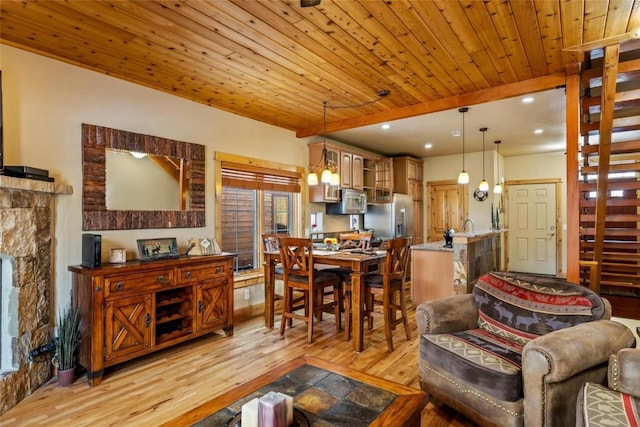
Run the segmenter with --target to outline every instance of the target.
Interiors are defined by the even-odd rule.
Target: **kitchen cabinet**
[[[340,187],[344,189],[353,189],[362,190],[364,187],[364,158],[360,155],[349,151],[341,150],[341,163],[340,167],[341,175],[341,180]]]
[[[372,158],[363,157],[363,189],[367,195],[367,199],[368,203],[372,203],[375,198],[374,184],[375,186],[375,160]]]
[[[382,158],[375,161],[374,186],[374,198],[372,201],[375,203],[388,203],[392,201],[392,195],[394,190],[393,186],[394,182],[393,175],[393,158]]]
[[[416,200],[423,200],[422,188],[423,176],[423,161],[421,160],[406,156],[393,158],[394,178],[394,191],[398,193],[407,194],[411,196]]]
[[[342,151],[340,153],[340,173],[341,179],[340,186],[343,188],[352,188],[352,154],[353,153]]]
[[[79,362],[87,371],[87,377],[90,385],[100,384],[106,368],[197,337],[221,328],[227,336],[233,335],[233,254],[210,255],[153,261],[133,261],[122,264],[107,264],[93,269],[80,266],[71,266],[67,269],[72,272],[72,298],[74,306],[79,308],[84,330],[78,356]]]
[[[367,191],[368,201],[373,198],[374,176],[373,172],[375,169],[374,160],[365,153],[342,146],[327,143],[327,164],[335,168],[340,176],[340,186],[334,186],[322,184],[309,187],[309,201],[314,202],[325,202],[334,203],[340,201],[340,189],[354,189]],[[308,143],[309,155],[309,164],[314,167],[321,161],[324,142]]]
[[[358,154],[352,153],[352,189],[363,190],[364,186],[364,158]]]

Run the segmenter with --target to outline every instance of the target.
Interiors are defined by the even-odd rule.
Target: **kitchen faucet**
[[[462,226],[462,232],[465,232],[467,223],[470,223],[471,225],[471,234],[474,234],[474,223],[472,219],[470,218],[468,218],[464,220]]]

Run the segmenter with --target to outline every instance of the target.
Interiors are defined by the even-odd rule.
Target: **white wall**
[[[98,73],[0,44],[0,66],[3,82],[4,145],[5,165],[26,165],[48,170],[58,183],[70,184],[73,188],[74,194],[58,197],[57,204],[55,236],[55,305],[67,304],[70,299],[70,276],[67,266],[81,263],[82,205],[82,158],[81,123],[87,123],[206,145],[206,198],[207,220],[206,227],[194,229],[162,229],[119,231],[98,231],[103,237],[103,259],[108,259],[109,249],[115,247],[126,247],[130,259],[137,258],[136,238],[177,237],[180,246],[185,247],[189,237],[214,236],[214,205],[213,160],[214,152],[218,151],[306,167],[308,162],[307,139],[298,139],[293,132],[285,130]]]

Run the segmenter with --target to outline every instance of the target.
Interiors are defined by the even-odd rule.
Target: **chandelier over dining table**
[[[316,165],[309,165],[309,173],[307,177],[307,185],[318,185],[319,182],[330,185],[340,185],[340,177],[336,167],[329,164],[327,157],[326,138],[326,119],[327,101],[323,101],[323,145],[321,157]],[[317,179],[320,174],[320,180]]]
[[[307,185],[314,186],[320,183],[327,185],[336,186],[340,185],[340,176],[337,166],[330,163],[327,156],[328,152],[326,145],[326,114],[328,108],[335,109],[356,108],[372,104],[380,100],[389,95],[390,91],[386,89],[382,89],[377,92],[377,98],[373,100],[358,104],[345,105],[341,106],[329,106],[327,101],[323,101],[323,129],[322,133],[323,139],[323,146],[320,159],[315,165],[309,165],[309,172],[307,176]]]

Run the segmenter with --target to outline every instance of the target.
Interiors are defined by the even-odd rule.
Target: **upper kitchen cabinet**
[[[336,168],[340,176],[340,186],[330,186],[324,185],[310,186],[309,195],[310,202],[334,202],[339,201],[340,195],[340,189],[349,189],[364,190],[367,194],[368,201],[374,200],[375,172],[375,162],[376,156],[371,153],[337,143],[326,143],[328,163]],[[315,142],[309,144],[309,164],[315,166],[321,160],[322,154],[323,142]]]
[[[376,160],[372,158],[363,157],[363,185],[362,189],[366,192],[368,204],[369,203],[373,202],[375,199],[375,169]]]
[[[364,158],[362,155],[343,149],[340,153],[340,168],[341,182],[340,184],[341,188],[346,188],[362,190],[364,187]]]
[[[393,185],[394,181],[393,158],[383,158],[375,160],[374,185],[374,199],[370,202],[379,203],[392,202],[392,195],[394,191]]]
[[[394,192],[405,194],[412,196],[414,200],[423,200],[422,184],[423,180],[423,161],[421,160],[406,156],[393,158],[393,162]]]

